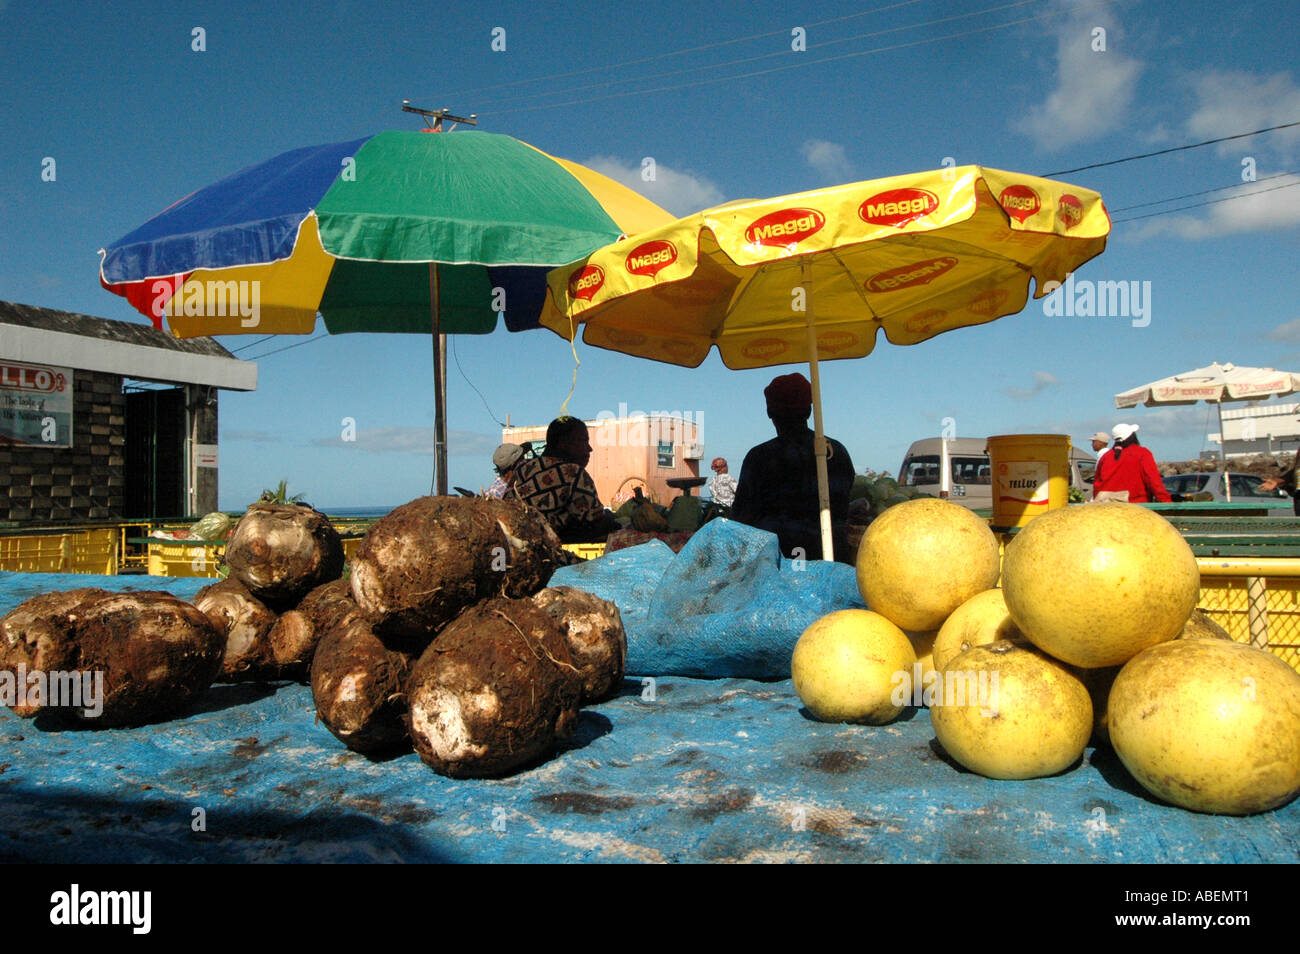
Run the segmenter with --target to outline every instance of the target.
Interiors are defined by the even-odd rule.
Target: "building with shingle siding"
[[[237,359],[211,338],[181,339],[147,325],[0,301],[0,522],[27,524],[193,517],[217,509],[218,394],[221,389],[256,390],[257,366]]]

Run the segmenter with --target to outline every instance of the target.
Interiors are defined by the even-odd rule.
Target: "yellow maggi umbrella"
[[[830,558],[830,523],[817,360],[863,357],[873,351],[880,328],[894,345],[911,345],[956,328],[983,323],[1022,310],[1033,278],[1036,296],[1103,250],[1111,223],[1098,193],[1050,180],[973,165],[862,182],[770,199],[729,203],[608,245],[576,264],[551,271],[541,323],[570,341],[584,324],[583,341],[594,346],[686,367],[697,367],[715,345],[727,367],[740,370],[808,361],[812,386],[824,556]]]

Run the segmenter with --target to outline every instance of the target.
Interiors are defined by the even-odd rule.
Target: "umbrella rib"
[[[710,332],[710,339],[715,345],[724,334],[727,321],[737,310],[746,297],[752,287],[757,283],[757,279],[768,270],[769,263],[762,263],[755,269],[752,279],[743,282],[739,293],[728,305],[724,310],[720,320]]]
[[[760,275],[770,270],[773,264],[787,264],[794,259],[783,259],[780,263],[767,262],[761,263],[753,269],[753,277],[744,283],[740,293],[727,308],[722,317],[722,322],[711,331],[710,337],[715,344],[729,333],[725,328],[726,321],[737,312],[741,303]],[[837,248],[832,250],[795,257],[799,259],[811,257],[828,257],[834,260],[844,274],[850,281],[872,320],[879,322],[879,318],[866,300],[864,290],[853,278],[853,274],[841,257]],[[764,327],[776,331],[806,328],[806,319],[798,319],[793,317],[789,323],[766,323]],[[752,333],[752,329],[745,328],[732,330],[730,334],[734,336],[746,336]],[[836,322],[818,319],[816,323],[821,327]],[[813,293],[811,289],[805,289],[808,296]],[[857,316],[853,316],[852,321],[860,320]]]

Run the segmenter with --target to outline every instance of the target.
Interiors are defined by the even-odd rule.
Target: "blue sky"
[[[678,215],[736,198],[769,196],[942,166],[947,159],[1042,175],[1300,120],[1300,3],[1218,3],[1193,0],[735,3],[706,7],[687,2],[519,3],[33,3],[0,0],[0,73],[3,91],[0,298],[132,322],[145,319],[97,284],[98,251],[188,192],[287,149],[417,126],[400,101],[479,115],[480,129],[512,135],[620,178]],[[1106,252],[1080,269],[1077,279],[1136,282],[1149,290],[1149,319],[1049,316],[1039,301],[1015,316],[904,348],[882,341],[867,359],[822,363],[826,432],[846,444],[858,468],[896,471],[907,446],[953,418],[959,435],[1066,432],[1083,447],[1090,432],[1130,419],[1162,460],[1195,455],[1215,425],[1211,406],[1114,411],[1114,393],[1213,361],[1299,369],[1300,126],[1263,135],[1057,176],[1101,193],[1116,223]],[[414,336],[342,335],[271,353],[306,339],[226,336],[223,345],[259,362],[259,390],[221,395],[221,506],[238,509],[281,478],[322,507],[393,505],[430,491],[433,398],[430,342]],[[575,367],[568,344],[547,332],[498,332],[455,338],[449,362],[450,483],[475,488],[491,482],[489,454],[500,438],[498,422],[545,423],[562,408]],[[769,379],[791,367],[733,373],[713,355],[700,369],[679,369],[578,345],[581,364],[569,410],[589,418],[620,407],[698,414],[707,453],[739,462],[748,448],[772,436],[760,393]],[[358,441],[340,441],[344,417],[356,420]],[[641,181],[643,158],[655,159],[656,181]],[[807,49],[792,50],[794,28],[803,27]]]

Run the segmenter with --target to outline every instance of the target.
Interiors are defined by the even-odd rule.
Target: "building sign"
[[[218,445],[214,444],[194,444],[195,462],[197,467],[218,468]]]
[[[12,444],[64,448],[72,447],[73,389],[73,369],[67,368],[33,365],[0,360],[0,444]]]

